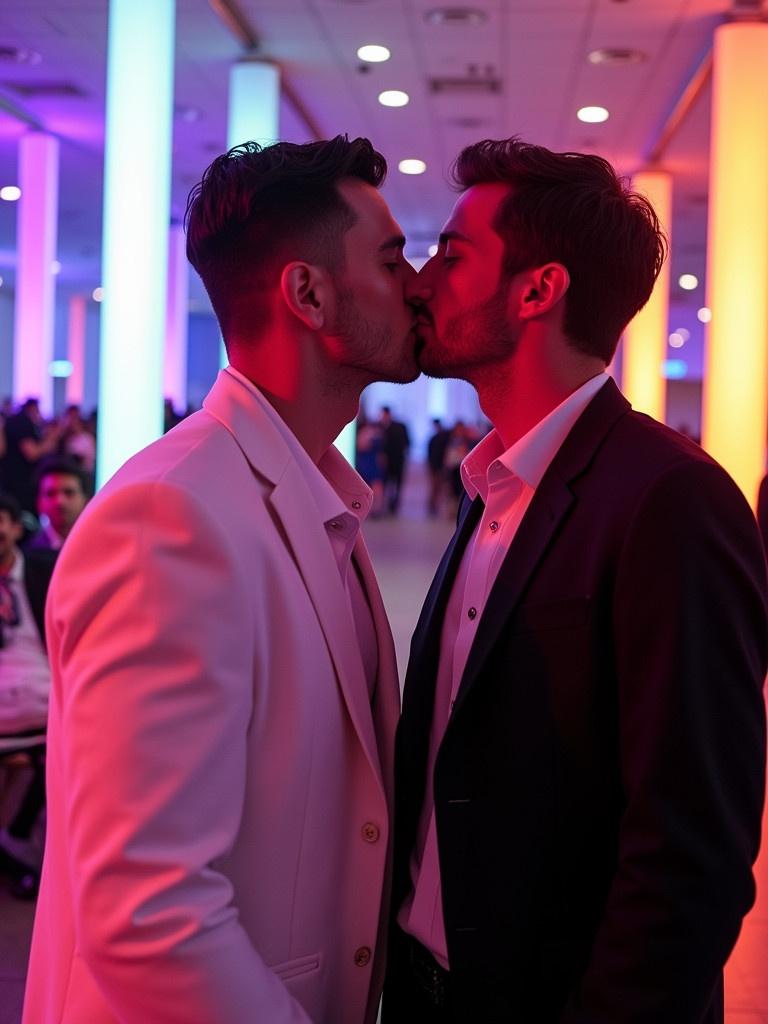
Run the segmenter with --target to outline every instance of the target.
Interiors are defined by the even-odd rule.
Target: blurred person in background
[[[369,518],[377,518],[382,514],[383,506],[384,457],[382,452],[383,442],[383,433],[380,425],[367,419],[362,411],[357,418],[355,468],[362,478],[371,489],[373,497]]]
[[[2,477],[4,489],[18,500],[23,510],[34,514],[36,505],[35,470],[41,459],[56,452],[65,430],[63,422],[46,425],[39,408],[39,399],[29,398],[22,405],[19,411],[7,419],[5,425],[5,437],[6,449],[2,465]]]
[[[86,505],[91,488],[90,479],[82,467],[71,460],[57,457],[43,459],[36,472],[37,490],[37,512],[41,525],[39,531],[30,538],[24,546],[26,551],[41,550],[60,550],[63,544]]]
[[[394,419],[388,406],[381,408],[380,425],[382,432],[382,451],[384,462],[384,499],[386,508],[390,515],[397,515],[400,507],[401,493],[410,445],[410,436],[406,425]]]
[[[436,417],[432,422],[433,432],[429,439],[427,449],[427,463],[429,474],[429,488],[427,510],[429,517],[436,517],[439,513],[442,504],[446,483],[446,453],[452,432],[443,426],[442,421]]]
[[[83,419],[78,405],[69,405],[61,417],[62,434],[57,454],[71,460],[81,466],[84,471],[89,474],[94,474],[96,455],[96,443],[94,435]]]

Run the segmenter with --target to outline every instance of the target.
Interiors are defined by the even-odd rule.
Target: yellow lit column
[[[707,333],[703,396],[702,439],[704,448],[729,471],[750,501],[755,502],[764,466],[768,393],[768,173],[768,23],[735,22],[721,26],[715,33],[713,74],[707,270],[707,303],[713,314]]]
[[[668,338],[670,261],[668,257],[661,271],[649,300],[626,328],[623,343],[623,391],[634,408],[659,420],[664,420],[666,391],[662,368],[666,353]],[[634,175],[633,188],[649,200],[656,212],[667,238],[671,243],[672,179],[669,173],[661,171],[644,171]]]

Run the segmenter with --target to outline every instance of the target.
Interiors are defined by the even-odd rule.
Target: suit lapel
[[[312,507],[312,498],[299,468],[291,461],[269,497],[269,501],[279,519],[323,631],[350,717],[375,774],[381,780],[382,774],[368,693],[362,661],[348,610],[347,598],[324,525],[306,511]]]
[[[489,654],[519,601],[532,575],[576,500],[570,485],[587,470],[603,441],[618,420],[629,410],[630,406],[613,381],[609,379],[588,405],[561,446],[546,472],[522,521],[489,595],[467,662],[454,706],[454,714],[459,710],[467,694],[475,683]]]

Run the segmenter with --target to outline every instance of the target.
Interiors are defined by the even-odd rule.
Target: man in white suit
[[[237,147],[215,161],[191,195],[187,213],[188,255],[207,286],[232,364],[220,374],[201,411],[129,461],[93,500],[67,542],[52,585],[47,622],[53,677],[48,749],[49,825],[24,1010],[24,1024],[368,1024],[375,1020],[382,980],[391,847],[392,748],[399,703],[393,644],[359,526],[372,502],[370,491],[331,444],[344,424],[355,416],[361,389],[373,380],[410,381],[416,377],[412,312],[403,299],[412,272],[403,259],[403,235],[377,190],[387,166],[365,139]]]

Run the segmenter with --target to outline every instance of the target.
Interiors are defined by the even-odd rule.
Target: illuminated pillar
[[[445,379],[430,379],[428,382],[427,399],[427,409],[430,419],[439,419],[444,420],[449,411],[448,388],[448,381]]]
[[[85,295],[74,295],[69,299],[68,316],[68,340],[67,357],[73,368],[66,382],[66,400],[68,405],[82,405],[84,398],[86,339],[86,319],[87,301]]]
[[[168,268],[168,281],[163,392],[164,398],[170,398],[178,411],[183,412],[187,405],[187,368],[189,265],[186,258],[184,229],[181,225],[173,224],[169,233]]]
[[[670,257],[667,258],[648,301],[625,329],[622,351],[622,389],[634,408],[659,420],[664,420],[666,389],[662,366],[666,356],[669,331]],[[648,198],[656,213],[666,235],[671,244],[672,196],[672,179],[670,174],[660,171],[644,171],[633,176],[633,189]]]
[[[170,200],[175,0],[110,0],[108,42],[103,250],[102,255],[104,297],[102,305],[99,395],[98,482],[103,484],[127,458],[163,433],[162,386]]]
[[[280,71],[277,66],[263,61],[246,59],[233,65],[230,71],[229,86],[227,141],[228,148],[250,141],[254,141],[265,147],[279,140]],[[223,339],[220,345],[220,366],[226,366],[228,361]]]
[[[721,26],[715,31],[712,98],[707,281],[707,305],[713,312],[707,333],[703,395],[702,439],[704,448],[729,471],[750,501],[754,503],[764,467],[768,397],[768,149],[768,101],[768,23],[735,22]]]
[[[32,132],[21,137],[19,144],[19,184],[22,193],[19,202],[14,341],[14,394],[19,401],[31,396],[40,398],[43,414],[51,415],[53,392],[49,366],[53,358],[54,328],[55,278],[52,269],[56,248],[58,202],[59,140],[41,132]]]

